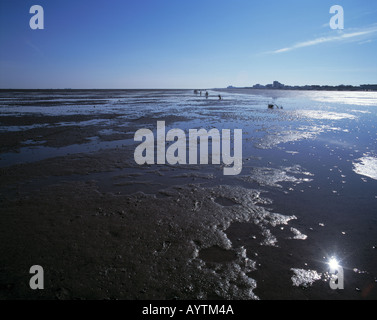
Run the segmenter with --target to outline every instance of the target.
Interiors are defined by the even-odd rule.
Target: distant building
[[[371,91],[377,91],[377,84],[368,84],[366,85],[360,85],[360,87],[362,90]]]
[[[272,85],[273,88],[276,89],[280,89],[284,88],[284,84],[282,84],[278,81],[274,81]]]
[[[271,84],[264,85],[256,84],[251,87],[243,87],[243,89],[251,89],[249,88],[258,89],[269,89],[292,90],[305,90],[326,91],[377,91],[377,84],[365,84],[358,86],[346,85],[342,84],[337,86],[323,85],[314,85],[292,86],[283,84],[278,81],[275,81]],[[237,89],[237,87],[229,86],[228,85],[227,89]]]

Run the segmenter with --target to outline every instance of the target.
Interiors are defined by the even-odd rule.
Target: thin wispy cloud
[[[36,53],[40,56],[44,56],[44,54],[41,49],[30,41],[28,40],[25,41],[25,42],[27,46],[28,46]]]
[[[367,39],[369,40],[359,42],[358,44],[362,45],[363,44],[373,43],[372,42],[374,41],[371,39]]]
[[[319,45],[325,43],[336,42],[340,42],[352,40],[356,40],[359,41],[362,36],[372,35],[377,34],[377,26],[373,26],[362,30],[358,30],[353,32],[339,34],[336,36],[331,36],[321,37],[311,40],[300,42],[288,47],[282,48],[268,53],[273,54],[278,54],[287,52],[302,48]]]

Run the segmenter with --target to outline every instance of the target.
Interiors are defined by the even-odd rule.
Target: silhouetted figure
[[[273,108],[279,109],[283,109],[283,107],[281,106],[279,107],[278,105],[274,104],[268,104],[268,108],[271,109],[275,109]]]
[[[221,95],[218,95],[220,101],[221,99],[222,101],[222,99]]]
[[[209,95],[208,93],[207,90],[205,94],[206,98],[207,100]]]

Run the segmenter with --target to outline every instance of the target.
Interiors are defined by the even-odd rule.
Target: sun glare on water
[[[331,269],[335,269],[339,268],[339,264],[336,258],[331,258],[328,263],[328,264],[330,268]]]

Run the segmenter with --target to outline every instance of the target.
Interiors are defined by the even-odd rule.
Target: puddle
[[[217,246],[212,247],[200,250],[199,257],[201,259],[208,263],[225,263],[233,261],[236,259],[236,253],[232,250],[228,250],[221,248]]]

